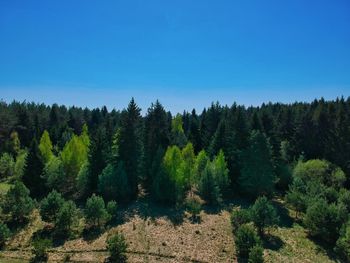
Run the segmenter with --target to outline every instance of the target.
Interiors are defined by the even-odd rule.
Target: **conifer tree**
[[[119,139],[118,145],[119,151],[119,160],[123,162],[128,179],[131,197],[135,198],[138,192],[138,183],[143,171],[143,154],[142,131],[143,127],[142,120],[140,113],[140,108],[136,104],[133,97],[129,104],[127,109],[123,112],[121,121]]]
[[[23,182],[30,191],[32,197],[42,197],[46,194],[47,190],[45,185],[45,181],[42,176],[43,172],[44,165],[41,159],[41,156],[36,139],[34,138],[31,143],[28,154],[27,159],[26,165],[23,177]]]
[[[269,194],[273,192],[274,188],[275,177],[274,172],[272,160],[271,149],[270,145],[265,135],[257,131],[253,131],[251,134],[248,147],[242,154],[243,166],[241,170],[239,181],[240,190],[250,196],[255,197],[264,194]]]

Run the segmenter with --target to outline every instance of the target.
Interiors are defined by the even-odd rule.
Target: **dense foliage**
[[[84,211],[86,225],[101,226],[117,216],[117,204],[128,202],[138,197],[140,193],[149,195],[155,202],[179,207],[184,205],[193,217],[197,217],[203,205],[219,205],[232,196],[241,196],[255,200],[255,204],[248,209],[235,210],[231,215],[238,251],[253,262],[259,262],[261,253],[259,235],[263,235],[265,229],[278,223],[277,212],[269,199],[277,194],[285,197],[286,202],[296,213],[296,217],[308,230],[310,235],[335,247],[335,251],[344,258],[349,258],[349,242],[350,182],[350,98],[341,98],[334,101],[316,100],[310,103],[276,104],[264,104],[259,107],[225,106],[214,103],[199,114],[194,110],[173,116],[157,101],[151,105],[144,117],[133,98],[123,111],[108,111],[106,107],[92,109],[16,102],[10,104],[0,101],[0,179],[12,185],[1,200],[3,241],[7,237],[6,224],[10,221],[21,223],[30,216],[38,202],[42,219],[52,224],[58,233],[69,234],[77,223],[80,211]]]

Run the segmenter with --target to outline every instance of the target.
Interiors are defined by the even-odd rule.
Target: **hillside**
[[[63,244],[49,249],[49,262],[62,262],[68,254],[71,262],[103,262],[107,255],[105,242],[108,235],[117,231],[123,232],[129,245],[127,255],[129,262],[238,262],[234,244],[229,211],[239,203],[228,203],[218,211],[209,208],[202,211],[200,215],[200,223],[192,223],[187,212],[181,212],[151,204],[146,200],[141,199],[118,211],[120,219],[118,223],[102,232],[67,241]],[[322,263],[335,262],[332,258],[332,253],[308,238],[306,229],[294,222],[279,200],[275,202],[282,211],[283,217],[279,226],[271,231],[268,239],[264,241],[265,250],[264,255],[265,262],[318,262]],[[39,213],[34,211],[29,224],[22,230],[9,240],[1,254],[1,262],[11,263],[28,262],[31,257],[31,238],[33,234],[43,228],[46,224],[41,221]]]

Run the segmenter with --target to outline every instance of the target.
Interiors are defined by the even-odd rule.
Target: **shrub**
[[[118,209],[117,202],[113,200],[108,202],[106,208],[108,213],[111,217],[112,220],[115,220],[117,217],[117,207]]]
[[[194,221],[196,221],[200,212],[202,207],[200,198],[198,196],[194,196],[192,195],[186,198],[186,200],[185,205],[186,209],[191,215],[191,219]]]
[[[250,250],[249,254],[248,263],[262,263],[264,262],[263,253],[263,249],[260,245],[256,245]]]
[[[66,201],[62,206],[57,215],[56,221],[55,224],[57,234],[62,235],[68,235],[71,233],[72,227],[77,221],[77,209],[75,204],[71,201]]]
[[[62,206],[64,202],[64,200],[60,193],[58,193],[58,192],[54,190],[48,194],[46,198],[44,198],[41,202],[40,210],[40,214],[43,220],[49,222],[55,222],[57,217],[57,215]]]
[[[10,235],[10,231],[6,224],[2,223],[1,221],[0,224],[0,247],[2,247],[7,239]]]
[[[248,209],[236,209],[231,212],[231,223],[233,230],[234,231],[235,231],[242,225],[250,222],[251,221],[251,217],[250,210]]]
[[[334,204],[329,204],[323,199],[318,199],[311,203],[306,212],[304,219],[304,223],[310,232],[310,235],[317,237],[327,242],[332,243],[336,241],[338,237],[336,233],[339,233],[340,228],[347,216],[346,209],[344,206],[337,206]]]
[[[121,233],[117,233],[108,238],[107,243],[107,250],[109,251],[110,255],[110,261],[113,262],[126,262],[127,257],[126,256],[127,244],[124,235]]]
[[[87,200],[85,210],[85,217],[87,221],[88,224],[99,227],[102,223],[104,223],[109,220],[110,215],[108,213],[105,207],[105,204],[103,198],[94,194]]]
[[[33,247],[32,252],[34,256],[31,261],[32,262],[46,262],[48,258],[47,251],[47,250],[52,244],[51,240],[47,239],[37,239],[33,241]]]
[[[277,224],[279,220],[279,217],[277,216],[277,212],[276,210],[268,200],[266,197],[259,197],[251,208],[251,218],[257,228],[259,232],[259,234],[263,234],[264,228]]]
[[[344,224],[340,232],[340,236],[336,243],[335,249],[334,249],[337,254],[343,259],[347,262],[350,262],[350,222],[346,223],[348,224]]]
[[[243,257],[247,257],[249,254],[252,248],[257,245],[261,245],[261,241],[255,230],[253,226],[248,224],[244,224],[238,228],[235,235],[235,240],[236,250],[239,256]]]
[[[3,211],[5,213],[10,214],[12,220],[17,221],[22,221],[29,216],[34,208],[34,204],[33,200],[29,197],[29,191],[22,182],[16,181],[6,194],[4,201],[2,205]]]

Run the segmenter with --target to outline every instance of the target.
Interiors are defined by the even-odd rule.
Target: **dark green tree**
[[[31,143],[28,154],[27,159],[26,165],[23,177],[23,182],[30,191],[31,195],[34,197],[43,197],[47,193],[47,189],[45,183],[45,181],[42,176],[43,172],[44,165],[41,159],[41,156],[36,139],[34,138]]]
[[[256,200],[254,204],[250,209],[251,218],[254,224],[257,228],[260,235],[263,235],[264,231],[265,228],[274,226],[279,222],[279,218],[276,210],[268,199],[264,196],[265,197],[260,197]]]
[[[243,151],[242,156],[242,162],[243,160],[242,168],[240,172],[239,183],[240,190],[251,197],[254,197],[265,194],[271,194],[274,190],[275,177],[274,173],[274,169],[272,161],[271,147],[266,136],[258,131],[253,131],[250,136],[249,145],[247,149]]]
[[[11,219],[17,222],[22,222],[30,215],[34,208],[34,203],[30,196],[30,192],[25,186],[22,182],[16,181],[6,194],[3,201],[2,206],[3,211],[5,214],[9,214]]]
[[[138,191],[138,183],[140,178],[143,171],[143,152],[142,133],[143,127],[142,118],[140,114],[141,110],[136,104],[133,97],[129,104],[127,109],[122,113],[121,120],[119,140],[118,144],[119,148],[119,160],[123,161],[125,169],[127,175],[131,198],[136,198]]]

